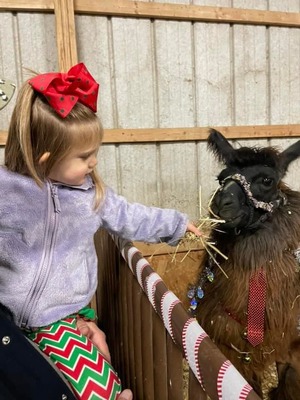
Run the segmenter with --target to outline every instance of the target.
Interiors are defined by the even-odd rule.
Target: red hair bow
[[[34,90],[44,95],[52,108],[64,119],[71,111],[77,102],[79,102],[88,107],[95,113],[97,110],[97,100],[99,85],[90,74],[83,63],[79,63],[71,68],[67,73],[47,73],[39,75],[29,80],[30,85],[32,86]]]

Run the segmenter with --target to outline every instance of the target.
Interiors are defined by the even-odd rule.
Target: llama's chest
[[[286,325],[286,320],[290,319],[291,311],[300,310],[300,248],[295,251],[284,251],[281,256],[258,264],[256,268],[247,268],[241,256],[239,266],[235,261],[230,258],[220,266],[215,265],[213,269],[214,280],[203,279],[204,271],[200,280],[204,295],[199,301],[197,313],[200,315],[204,313],[206,319],[217,318],[225,318],[229,320],[225,323],[236,322],[245,325],[249,309],[249,302],[252,302],[252,307],[255,308],[261,307],[262,301],[264,307],[267,324],[273,325]]]
[[[218,267],[212,282],[207,282],[204,288],[204,295],[198,305],[196,313],[200,324],[215,343],[220,347],[222,351],[235,365],[239,367],[245,376],[251,372],[251,368],[262,370],[283,355],[287,354],[289,343],[297,337],[299,333],[298,329],[300,310],[300,276],[298,260],[295,255],[290,252],[281,258],[282,263],[269,263],[253,271],[245,268],[239,271],[229,260],[223,267],[227,277]]]

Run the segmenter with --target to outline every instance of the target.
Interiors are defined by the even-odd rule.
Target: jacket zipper
[[[39,266],[30,290],[25,301],[19,321],[19,325],[24,328],[28,326],[28,322],[36,304],[39,300],[47,282],[50,271],[50,267],[52,262],[53,252],[56,241],[58,226],[58,215],[61,210],[57,190],[57,186],[53,185],[50,181],[47,181],[48,200],[47,215],[43,249],[40,265]]]

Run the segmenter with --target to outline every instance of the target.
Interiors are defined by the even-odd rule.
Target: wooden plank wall
[[[204,337],[200,347],[198,341],[203,333],[202,329],[190,316],[179,301],[175,303],[170,311],[166,311],[164,304],[165,295],[170,295],[169,289],[156,273],[154,291],[150,282],[154,277],[154,271],[138,250],[125,240],[116,238],[115,243],[105,231],[99,231],[96,236],[96,247],[99,257],[99,267],[100,280],[98,302],[98,311],[101,316],[102,326],[105,332],[111,332],[107,337],[111,351],[112,358],[123,383],[131,388],[134,392],[134,398],[152,400],[215,400],[223,396],[217,391],[216,380],[226,359],[219,351],[208,337]],[[240,397],[241,387],[246,386],[246,382],[237,372],[234,377],[234,382],[225,378],[222,383],[222,387],[228,398],[236,399]],[[183,355],[194,354],[195,350],[198,355],[198,361],[192,361],[192,370],[188,371],[187,364],[183,360]],[[248,395],[244,394],[248,400],[260,400],[253,391],[249,391]],[[171,315],[170,325],[166,323],[169,333],[164,329],[161,319],[165,320]],[[201,369],[201,379],[199,369],[195,370],[197,365],[208,367]],[[202,388],[196,377],[195,373],[202,382]],[[144,248],[146,254],[150,248]]]
[[[152,400],[165,400],[169,399],[176,400],[206,400],[206,396],[193,373],[189,373],[193,382],[188,385],[188,367],[183,374],[183,355],[180,349],[175,344],[167,333],[158,314],[154,310],[147,297],[117,249],[115,243],[103,232],[98,232],[96,236],[96,247],[101,265],[99,269],[100,277],[97,300],[98,312],[102,317],[104,332],[111,332],[107,337],[114,365],[123,383],[134,391],[134,398]]]
[[[99,113],[106,129],[105,144],[100,155],[99,166],[105,181],[130,200],[153,205],[178,208],[194,218],[199,216],[199,186],[202,193],[202,204],[206,203],[215,186],[214,176],[220,168],[206,149],[207,126],[219,126],[230,138],[242,138],[238,144],[275,144],[283,148],[300,136],[300,72],[299,68],[300,40],[299,0],[254,0],[169,0],[162,3],[155,1],[116,1],[58,0],[0,1],[0,73],[19,84],[28,76],[21,67],[25,66],[38,71],[57,70],[61,65],[62,57],[77,58],[85,62],[101,84],[99,104]],[[53,9],[65,4],[74,4],[77,49],[71,46],[71,55],[64,55],[58,41],[60,14],[53,15]],[[1,113],[0,131],[6,131],[14,101]],[[295,163],[288,177],[288,183],[300,188],[297,172],[300,163]],[[59,34],[66,42],[72,40],[72,29],[68,31],[69,38]],[[16,12],[21,5],[32,12]],[[3,157],[3,149],[0,149],[0,162]]]

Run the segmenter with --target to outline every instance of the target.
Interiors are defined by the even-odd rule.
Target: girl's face
[[[85,181],[86,176],[90,174],[97,165],[97,154],[100,146],[95,147],[85,146],[81,147],[83,148],[71,150],[67,156],[60,161],[57,162],[50,171],[49,178],[54,181],[59,182],[70,185],[78,186],[82,185]]]

